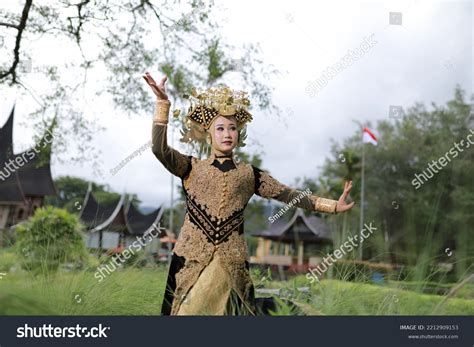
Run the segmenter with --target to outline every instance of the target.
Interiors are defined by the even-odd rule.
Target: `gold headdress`
[[[196,141],[204,143],[206,138],[206,130],[208,130],[213,120],[218,116],[232,116],[236,117],[238,129],[241,130],[246,124],[252,120],[252,116],[247,110],[250,105],[250,102],[247,96],[248,93],[243,91],[234,91],[225,85],[221,85],[216,88],[212,88],[202,91],[197,91],[194,87],[190,95],[183,96],[189,99],[191,104],[186,115],[184,122],[186,126],[183,128],[181,141],[184,142]]]

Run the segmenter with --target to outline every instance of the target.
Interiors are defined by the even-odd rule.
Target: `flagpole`
[[[171,239],[171,236],[173,233],[174,224],[173,226],[174,212],[174,204],[173,206],[174,200],[174,176],[175,175],[171,174],[171,185],[170,206],[170,217],[169,215],[170,221],[169,225],[170,231],[170,235],[167,235],[169,239],[168,241],[172,240]],[[172,251],[172,247],[170,242],[169,241],[167,245],[168,247],[168,266],[172,265],[171,264],[172,256],[171,257]],[[174,128],[175,127],[171,126],[171,147],[174,148]]]
[[[362,246],[362,231],[364,223],[364,200],[365,178],[365,144],[363,138],[362,139],[362,158],[361,179],[361,194],[360,215],[360,219],[359,238],[358,243],[359,241],[359,259],[362,260],[363,251]]]

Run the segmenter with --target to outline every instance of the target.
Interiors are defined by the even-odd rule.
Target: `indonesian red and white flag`
[[[363,143],[370,143],[374,145],[377,145],[377,141],[378,143],[376,136],[366,127],[364,127],[363,130]]]

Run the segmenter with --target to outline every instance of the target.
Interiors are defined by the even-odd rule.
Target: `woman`
[[[208,90],[200,94],[193,94],[196,103],[190,108],[186,118],[190,131],[184,135],[189,139],[202,140],[204,133],[212,147],[210,157],[204,160],[182,154],[167,145],[167,127],[170,104],[165,89],[166,75],[158,85],[147,72],[143,77],[150,86],[157,97],[156,107],[152,131],[152,151],[165,168],[181,179],[186,199],[187,209],[183,225],[174,248],[162,308],[162,315],[186,315],[261,314],[254,296],[254,290],[249,271],[249,257],[244,236],[243,221],[244,209],[253,194],[287,203],[301,193],[282,184],[265,172],[249,164],[236,162],[233,158],[233,150],[241,140],[241,130],[253,118],[247,110],[249,103],[245,93],[233,91],[226,87]],[[354,203],[345,203],[353,182],[346,182],[343,194],[338,201],[305,194],[295,206],[309,210],[329,213],[344,212],[353,207]]]

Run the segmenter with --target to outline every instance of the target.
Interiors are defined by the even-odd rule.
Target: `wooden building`
[[[12,226],[25,220],[32,216],[37,208],[42,206],[46,195],[57,195],[51,174],[50,164],[51,146],[47,146],[46,142],[40,143],[46,139],[47,134],[44,135],[38,145],[32,148],[17,154],[13,154],[13,128],[15,107],[13,107],[9,117],[4,125],[0,129],[0,240],[0,247],[3,239],[3,234],[7,232]],[[51,137],[50,144],[53,139],[50,132]]]
[[[333,242],[330,236],[329,228],[322,218],[314,216],[306,217],[301,209],[297,209],[292,218],[288,221],[282,219],[278,219],[274,222],[270,224],[268,229],[251,235],[258,238],[258,243],[255,256],[250,257],[253,264],[274,265],[284,266],[296,271],[305,271],[308,266],[315,266],[320,263],[324,254],[333,246]]]
[[[86,226],[86,246],[91,249],[96,249],[102,251],[106,251],[121,250],[132,245],[132,243],[140,239],[144,241],[150,237],[144,237],[148,232],[152,231],[152,235],[160,235],[147,246],[151,253],[158,253],[158,248],[164,241],[174,243],[173,237],[167,231],[157,229],[162,224],[163,209],[160,207],[153,211],[147,214],[143,214],[133,205],[128,197],[124,194],[117,200],[108,204],[100,204],[94,197],[89,186],[80,215],[80,219]]]

